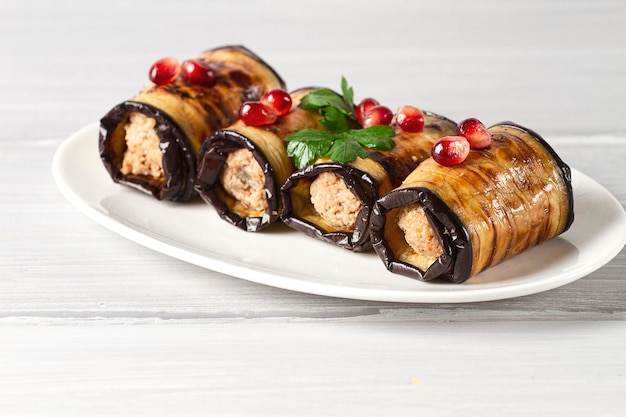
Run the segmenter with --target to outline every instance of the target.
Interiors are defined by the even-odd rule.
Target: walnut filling
[[[350,191],[341,177],[334,173],[330,172],[322,172],[312,182],[310,188],[310,196],[312,204],[319,215],[334,227],[342,231],[353,231],[358,213],[363,206],[363,203],[357,199],[353,192]]]
[[[138,175],[150,176],[158,178],[163,176],[162,157],[162,153],[160,147],[160,140],[155,130],[156,123],[155,119],[138,112],[132,112],[129,117],[129,121],[124,125],[125,133],[125,137],[127,149],[124,155],[120,172],[125,175],[131,174]]]
[[[412,264],[424,271],[442,255],[443,251],[441,245],[432,228],[421,205],[417,203],[413,203],[400,209],[397,218],[397,225],[404,234],[404,238],[409,247],[404,252],[400,254],[399,259]]]
[[[246,149],[242,148],[228,154],[220,175],[220,182],[225,191],[246,207],[252,210],[259,211],[266,211],[268,207],[267,198],[265,192],[265,177],[263,171],[251,152]]]

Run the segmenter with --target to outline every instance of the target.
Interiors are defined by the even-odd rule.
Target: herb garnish
[[[379,125],[361,129],[354,112],[353,91],[343,76],[341,85],[342,95],[324,87],[313,91],[301,99],[300,107],[307,110],[317,110],[322,116],[320,123],[325,130],[311,129],[302,129],[287,136],[284,140],[288,142],[287,151],[288,156],[293,157],[295,164],[298,168],[303,168],[313,162],[318,157],[328,157],[334,161],[345,163],[354,161],[358,157],[365,158],[367,154],[365,148],[380,150],[388,150],[394,147],[395,143],[392,139],[395,135],[395,130],[388,126]]]

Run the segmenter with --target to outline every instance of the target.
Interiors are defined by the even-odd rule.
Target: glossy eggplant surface
[[[375,204],[371,220],[371,237],[374,248],[389,271],[424,281],[439,280],[461,283],[482,271],[566,231],[574,220],[571,171],[543,138],[534,131],[510,122],[504,122],[488,128],[492,135],[491,146],[481,150],[472,150],[466,160],[458,165],[447,167],[439,164],[431,158],[421,163],[405,180],[402,185],[380,198]]]
[[[281,219],[285,224],[310,236],[355,252],[365,251],[371,248],[369,232],[370,215],[375,201],[380,197],[399,185],[406,176],[422,161],[430,157],[431,148],[436,141],[443,136],[455,134],[456,123],[442,116],[429,112],[424,112],[425,123],[422,131],[411,133],[396,128],[395,147],[388,151],[368,151],[368,158],[358,158],[352,163],[342,163],[324,159],[320,159],[300,170],[295,171],[287,180],[281,190],[283,205]],[[349,215],[337,221],[329,220],[320,207],[323,203],[326,211],[334,212],[343,207],[352,206]],[[333,176],[329,179],[341,188],[321,187],[321,198],[315,195],[315,183],[323,178],[329,178],[329,174]],[[316,198],[323,202],[316,205]]]
[[[222,219],[246,231],[257,232],[278,221],[281,207],[280,188],[295,168],[292,159],[287,156],[285,137],[296,130],[309,128],[320,129],[318,113],[302,109],[297,106],[301,98],[313,89],[306,88],[291,92],[293,106],[290,112],[280,117],[273,124],[261,126],[247,126],[240,120],[228,128],[217,131],[204,144],[199,152],[197,178],[195,187],[201,197],[215,208]]]
[[[194,195],[194,184],[196,172],[196,157],[205,139],[217,130],[230,125],[237,120],[240,106],[245,100],[257,100],[266,92],[274,88],[284,88],[284,83],[278,74],[254,53],[241,46],[227,46],[203,52],[196,59],[214,69],[216,83],[210,87],[193,84],[180,77],[170,84],[163,85],[147,84],[136,96],[115,106],[101,119],[99,139],[100,156],[113,181],[130,186],[151,195],[160,200],[187,201]]]

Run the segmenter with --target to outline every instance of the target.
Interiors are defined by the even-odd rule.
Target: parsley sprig
[[[301,129],[287,136],[284,140],[288,142],[287,151],[288,156],[293,157],[296,166],[301,169],[312,163],[316,158],[327,157],[334,161],[345,163],[354,161],[358,157],[367,158],[366,148],[380,150],[390,150],[396,145],[393,139],[395,132],[391,127],[382,125],[374,126],[365,129],[361,128],[355,116],[355,109],[352,89],[343,76],[341,86],[342,96],[329,88],[322,88],[314,90],[302,99],[299,107],[307,110],[318,111],[322,117],[319,124],[326,130],[310,129]]]

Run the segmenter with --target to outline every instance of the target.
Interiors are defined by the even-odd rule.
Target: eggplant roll
[[[287,155],[285,137],[296,130],[308,128],[320,129],[318,113],[302,109],[297,106],[301,99],[313,89],[298,89],[291,93],[293,106],[290,112],[280,117],[274,124],[256,127],[245,125],[241,120],[226,129],[217,131],[203,144],[198,157],[198,169],[195,187],[202,199],[213,206],[221,218],[246,231],[253,232],[263,229],[278,220],[280,212],[280,188],[295,168],[292,160]]]
[[[466,160],[458,165],[447,167],[440,165],[431,158],[421,163],[405,180],[402,185],[379,199],[375,205],[371,220],[371,237],[374,248],[389,271],[424,281],[439,279],[456,283],[461,283],[489,267],[497,264],[529,248],[554,237],[567,230],[574,220],[571,170],[538,134],[514,123],[505,122],[489,127],[493,141],[487,149],[472,150]]]
[[[404,178],[422,161],[428,158],[433,145],[440,137],[455,134],[456,124],[448,119],[430,112],[424,112],[425,124],[422,131],[414,133],[405,132],[398,130],[394,139],[395,147],[388,151],[368,151],[368,158],[358,158],[352,163],[342,163],[321,159],[306,167],[293,173],[287,180],[281,189],[282,205],[281,219],[288,226],[320,240],[357,252],[368,250],[371,246],[369,231],[370,214],[374,203],[377,199],[399,185]]]
[[[100,155],[105,167],[114,181],[140,190],[160,200],[187,201],[194,195],[194,184],[196,172],[196,157],[204,140],[217,130],[229,125],[238,119],[238,110],[245,100],[257,100],[266,92],[274,88],[284,88],[284,82],[274,70],[252,52],[241,46],[227,46],[206,51],[195,58],[209,65],[215,71],[216,81],[215,86],[207,87],[191,84],[180,77],[171,84],[158,86],[154,84],[148,84],[134,97],[117,105],[102,118],[100,123],[99,144]]]

